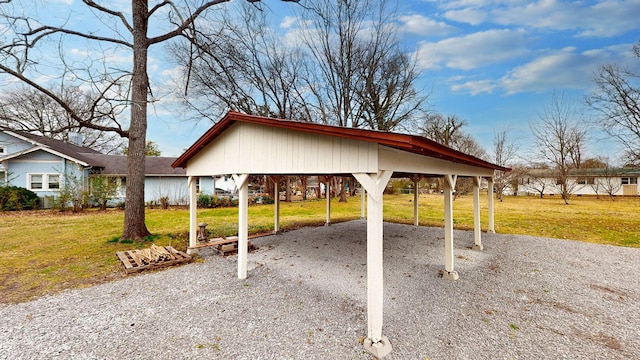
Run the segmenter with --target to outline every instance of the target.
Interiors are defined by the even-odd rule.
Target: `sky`
[[[407,51],[416,54],[422,72],[419,87],[429,94],[429,108],[444,115],[455,115],[468,123],[467,129],[486,150],[491,149],[494,132],[506,130],[519,145],[521,156],[526,157],[532,150],[530,123],[535,123],[544,107],[549,105],[552,92],[561,93],[570,101],[575,101],[582,109],[585,97],[593,88],[592,78],[600,65],[607,63],[618,63],[640,70],[640,61],[632,56],[631,49],[640,39],[640,0],[620,1],[561,1],[553,0],[531,1],[508,0],[500,1],[470,0],[446,1],[424,0],[399,1],[398,14],[394,21],[399,28],[400,37]],[[280,32],[295,34],[295,14],[291,10],[295,5],[272,0],[263,0]],[[606,139],[603,131],[586,123],[595,115],[586,113],[584,122],[591,130],[591,137],[587,147],[587,156],[603,155],[615,157],[618,149],[616,143]],[[164,138],[152,130],[150,136],[159,140],[167,155],[180,155],[179,146],[167,146],[175,137]],[[200,124],[194,131],[196,136],[204,124]]]
[[[505,130],[517,141],[523,158],[532,152],[530,124],[538,120],[538,115],[549,103],[553,92],[559,92],[582,107],[584,98],[593,88],[592,79],[599,66],[606,63],[619,63],[640,72],[640,61],[632,56],[631,49],[640,39],[640,0],[563,1],[555,0],[526,1],[514,0],[456,0],[452,1],[420,0],[398,1],[398,12],[390,21],[396,24],[405,50],[417,56],[422,75],[418,87],[429,94],[429,109],[444,115],[455,115],[467,122],[467,131],[487,150],[491,149],[494,132]],[[152,51],[149,65],[150,73],[159,101],[150,108],[148,139],[157,142],[163,156],[178,156],[201,136],[212,124],[206,120],[198,123],[182,121],[179,106],[166,90],[172,87],[172,80],[178,72],[174,62],[161,45]],[[273,20],[273,27],[285,36],[296,36],[296,5],[275,0],[261,0]],[[616,157],[617,145],[606,138],[601,130],[586,122],[595,115],[586,113],[583,121],[590,131],[591,138],[587,147],[587,157],[601,155]],[[71,9],[79,15],[80,0],[49,0],[53,10],[66,13]],[[109,6],[128,8],[130,0],[110,0]],[[70,44],[74,53],[81,54],[87,50],[79,44]],[[126,55],[112,54],[117,61],[127,61]],[[68,22],[81,21],[82,16],[66,17]],[[228,3],[217,6],[232,6]]]

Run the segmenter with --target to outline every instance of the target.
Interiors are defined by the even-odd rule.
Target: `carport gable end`
[[[196,244],[197,224],[197,206],[195,177],[232,174],[239,188],[238,276],[241,280],[247,277],[248,211],[248,184],[246,180],[249,175],[352,175],[358,179],[368,193],[367,244],[367,266],[368,336],[365,342],[365,349],[380,359],[391,351],[391,345],[388,339],[382,335],[383,313],[383,268],[382,194],[391,176],[444,176],[447,180],[445,199],[445,239],[446,271],[454,280],[458,277],[453,268],[452,210],[451,197],[452,189],[458,176],[486,177],[491,187],[494,170],[509,171],[508,169],[447,147],[420,136],[343,127],[254,116],[230,111],[171,165],[185,168],[189,177],[190,197],[190,243]],[[490,230],[493,230],[493,214],[492,195],[490,191],[489,213]],[[474,186],[480,182],[474,180]],[[474,196],[480,192],[474,191]]]

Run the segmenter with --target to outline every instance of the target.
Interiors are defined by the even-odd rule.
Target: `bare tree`
[[[542,200],[544,196],[545,191],[549,185],[548,181],[547,183],[548,175],[552,173],[549,169],[545,169],[541,172],[540,169],[529,169],[524,172],[524,176],[522,177],[524,184],[522,185],[526,185],[527,189],[531,189],[537,192]]]
[[[622,183],[619,174],[616,170],[616,168],[612,165],[610,160],[606,158],[602,158],[604,165],[602,169],[602,178],[599,182],[602,189],[606,194],[608,194],[611,200],[615,202],[615,197],[622,187]]]
[[[300,50],[286,45],[283,39],[275,34],[269,26],[266,12],[246,3],[241,3],[237,14],[217,14],[208,24],[192,32],[189,37],[190,42],[178,44],[172,49],[189,80],[184,98],[185,102],[200,115],[217,122],[218,117],[212,117],[211,107],[224,111],[231,109],[251,114],[301,120],[308,120],[308,115],[304,109],[304,100],[300,91],[301,78],[304,70],[303,62],[304,58]]]
[[[455,115],[450,115],[446,117],[440,114],[430,114],[425,119],[423,125],[419,128],[423,135],[434,141],[459,151],[481,158],[487,157],[487,153],[477,142],[471,135],[464,131],[464,127],[469,124]]]
[[[570,181],[570,171],[580,167],[581,154],[586,142],[586,129],[579,122],[579,114],[575,105],[566,99],[563,94],[553,93],[550,104],[538,114],[538,122],[529,124],[539,155],[551,164],[564,202],[568,204],[569,199],[576,185],[576,181]]]
[[[640,162],[640,74],[615,63],[602,65],[594,76],[595,91],[586,98],[587,104],[602,114],[602,126],[605,131],[624,145],[627,150],[629,161],[636,163]],[[632,49],[633,54],[640,60],[640,40]]]
[[[423,125],[419,128],[423,135],[434,141],[451,148],[479,158],[487,158],[486,152],[470,134],[466,133],[463,129],[468,124],[463,120],[454,115],[450,115],[446,117],[440,114],[430,114],[425,119]],[[469,178],[461,178],[456,184],[456,196],[468,193],[473,188],[473,181]],[[439,185],[442,189],[442,179],[439,179]]]
[[[301,17],[302,32],[307,51],[310,55],[306,84],[309,92],[308,111],[313,117],[324,123],[350,127],[362,127],[386,131],[399,129],[409,125],[421,112],[426,96],[420,94],[414,86],[419,75],[415,60],[402,53],[398,44],[395,27],[389,21],[395,11],[387,0],[350,1],[346,0],[320,0],[311,3]],[[340,182],[340,201],[346,201],[345,185],[349,179],[342,178]]]
[[[63,108],[47,95],[35,89],[28,87],[21,87],[7,91],[0,96],[0,123],[9,128],[35,134],[62,141],[68,141],[71,133],[79,133],[83,136],[81,145],[105,153],[117,153],[122,150],[123,143],[122,138],[113,132],[103,131],[84,126],[73,120]],[[75,112],[85,118],[91,117],[95,101],[91,98],[91,94],[87,93],[76,86],[71,86],[61,89],[61,93],[51,90],[73,108]],[[93,121],[98,124],[107,125],[110,120],[108,116],[97,118]]]
[[[493,142],[493,160],[495,164],[505,167],[509,167],[515,159],[518,150],[517,145],[514,139],[510,138],[506,129],[498,132],[494,133]],[[506,189],[512,186],[513,180],[513,176],[515,176],[515,172],[508,172],[498,171],[494,177],[494,187],[497,198],[501,201],[504,193]]]
[[[140,240],[149,234],[145,221],[144,196],[144,171],[147,122],[147,109],[151,96],[148,72],[148,52],[151,47],[182,35],[195,28],[195,21],[210,8],[227,0],[202,1],[197,5],[189,1],[178,2],[169,0],[155,3],[150,6],[148,0],[132,0],[130,12],[121,11],[116,7],[111,8],[91,0],[83,0],[87,13],[95,17],[81,22],[85,25],[90,24],[91,31],[73,27],[73,22],[63,21],[57,24],[49,24],[43,19],[37,19],[27,14],[39,14],[34,4],[10,1],[0,10],[4,38],[0,43],[0,72],[21,82],[48,96],[67,112],[69,116],[80,125],[104,131],[111,131],[128,140],[127,198],[122,238]],[[80,114],[62,98],[49,90],[50,86],[39,82],[39,74],[44,67],[40,64],[44,53],[51,56],[45,47],[53,42],[58,44],[61,69],[57,82],[61,88],[71,79],[91,87],[96,96],[91,116]],[[65,53],[65,42],[68,38],[83,40],[103,51],[96,57],[79,60],[69,58]],[[133,56],[129,69],[119,69],[117,64],[108,63],[112,55],[125,52]],[[151,23],[164,25],[170,29],[157,35],[149,35]],[[130,110],[129,119],[119,119],[116,115],[123,106]],[[112,121],[107,125],[96,123],[95,119],[103,119],[106,115]],[[52,59],[48,58],[43,63],[50,63]],[[105,114],[104,109],[112,110]]]

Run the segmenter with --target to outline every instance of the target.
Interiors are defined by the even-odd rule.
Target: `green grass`
[[[124,274],[115,252],[136,248],[149,247],[149,243],[122,243],[117,240],[122,231],[123,212],[118,210],[104,211],[89,211],[79,214],[73,214],[48,211],[0,213],[0,303],[20,302],[47,294],[122,278]],[[568,206],[560,198],[508,197],[502,202],[495,201],[495,224],[497,232],[577,240],[631,247],[640,247],[640,198],[619,198],[614,202],[604,199],[574,197]],[[184,251],[188,244],[189,213],[186,209],[147,210],[147,226],[154,235],[152,241],[159,245],[169,245]],[[302,226],[324,225],[326,202],[320,201],[281,203],[281,229],[290,230]],[[237,234],[237,208],[218,209],[202,209],[198,211],[198,222],[207,222],[213,238]],[[384,202],[385,221],[413,224],[413,195],[386,195]],[[443,226],[443,197],[439,195],[422,195],[419,202],[420,224],[424,226]],[[273,205],[256,205],[249,208],[249,234],[255,234],[273,231]],[[473,229],[473,205],[471,196],[464,196],[454,200],[454,226],[459,229]],[[332,202],[332,222],[346,221],[360,218],[360,197],[344,203]],[[482,229],[487,230],[487,197],[485,193],[481,200]]]

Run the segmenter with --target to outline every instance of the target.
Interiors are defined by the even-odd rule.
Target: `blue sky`
[[[510,0],[487,1],[479,0],[436,1],[432,0],[400,0],[397,18],[391,19],[399,28],[406,51],[416,54],[423,72],[419,87],[430,93],[429,102],[431,110],[446,115],[456,114],[470,125],[466,128],[488,151],[494,131],[506,129],[518,140],[523,154],[530,153],[529,123],[536,120],[539,112],[549,103],[551,91],[562,92],[579,103],[591,89],[593,74],[601,64],[613,62],[628,65],[640,73],[640,61],[632,57],[631,47],[640,40],[640,0],[565,1],[553,0],[530,1]],[[160,101],[150,109],[148,139],[158,142],[163,156],[178,156],[212,125],[204,121],[198,124],[182,121],[178,106],[171,95],[172,79],[178,72],[162,45],[152,50],[149,66],[151,77]],[[276,0],[262,0],[262,5],[272,12],[273,26],[287,36],[295,36],[294,9],[297,5]],[[79,0],[50,0],[61,19],[72,22],[82,20]],[[587,150],[589,156],[615,154],[614,144],[603,139],[604,134],[592,125],[592,139]],[[113,0],[104,3],[125,9],[130,6],[130,0]],[[81,54],[87,50],[79,44],[73,44],[70,52]],[[115,61],[130,61],[129,55],[113,54]],[[70,8],[77,12],[70,18],[66,16]],[[229,3],[218,6],[233,6]]]
[[[423,72],[420,87],[430,93],[430,109],[446,115],[455,114],[469,123],[467,129],[486,150],[490,148],[494,132],[504,129],[508,130],[521,146],[521,154],[531,153],[529,123],[537,121],[540,110],[549,104],[552,91],[563,92],[568,99],[582,104],[584,96],[591,90],[593,74],[601,64],[615,62],[638,68],[640,64],[631,54],[631,47],[640,40],[640,0],[622,1],[521,1],[515,0],[501,1],[468,0],[450,1],[413,0],[400,2],[400,10],[395,20],[408,52],[416,52]],[[281,31],[294,33],[292,4],[271,0],[262,0],[273,13],[274,23]],[[588,155],[604,155],[615,156],[615,143],[604,139],[604,134],[595,127],[590,127],[592,136],[587,149]],[[180,148],[172,135],[165,138],[160,127],[150,131],[150,138],[159,140],[165,155],[179,155]],[[201,124],[193,132],[193,141],[206,126]],[[185,139],[184,143],[187,147],[191,143]]]

